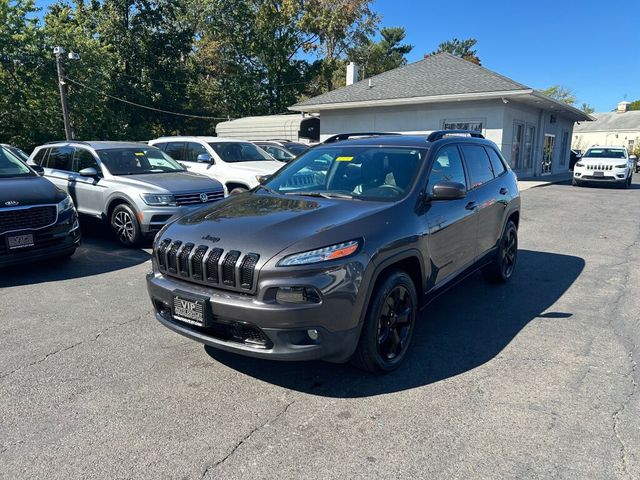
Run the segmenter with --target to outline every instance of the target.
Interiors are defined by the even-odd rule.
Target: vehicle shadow
[[[52,259],[31,264],[28,264],[0,269],[0,288],[5,287],[37,284],[46,282],[86,277],[118,270],[134,266],[149,261],[151,254],[143,250],[134,248],[130,249],[120,246],[111,234],[108,228],[96,222],[81,222],[82,234],[82,243],[73,256],[67,259]]]
[[[400,368],[391,374],[378,376],[365,373],[349,365],[338,365],[321,362],[280,362],[260,360],[233,354],[209,347],[204,348],[212,358],[241,373],[283,387],[319,396],[336,397],[364,397],[400,391],[426,385],[467,372],[491,360],[531,321],[540,317],[570,322],[571,312],[546,312],[568,289],[584,270],[585,263],[582,258],[546,252],[520,250],[517,271],[507,285],[492,285],[484,282],[480,274],[474,275],[457,285],[430,304],[420,313],[411,350]]]

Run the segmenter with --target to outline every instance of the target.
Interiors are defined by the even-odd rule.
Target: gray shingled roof
[[[292,108],[334,103],[370,101],[430,96],[525,90],[531,90],[527,86],[482,67],[448,53],[439,53],[414,63],[397,68],[342,88],[337,89],[296,104]],[[369,79],[373,85],[369,89]]]
[[[592,122],[582,123],[574,126],[574,133],[588,132],[593,131],[621,131],[636,130],[640,131],[640,111],[629,111],[622,113],[615,112],[595,113],[591,115],[597,119]]]

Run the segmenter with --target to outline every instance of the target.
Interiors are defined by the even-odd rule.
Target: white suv
[[[587,183],[612,183],[627,188],[631,185],[634,165],[634,157],[629,155],[626,148],[618,146],[592,146],[586,152],[579,161],[575,164],[572,182],[575,185],[581,185]]]
[[[164,137],[149,141],[149,144],[158,147],[174,159],[180,162],[191,172],[207,175],[221,182],[229,192],[233,194],[248,190],[258,185],[260,177],[271,175],[285,164],[275,160],[263,150],[250,142],[236,139],[228,139],[217,137],[193,136],[174,136]]]

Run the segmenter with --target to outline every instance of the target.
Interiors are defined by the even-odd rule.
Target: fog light
[[[276,299],[277,303],[320,303],[320,294],[314,287],[307,287],[298,286],[294,287],[279,287],[276,294]]]
[[[318,340],[319,336],[319,332],[315,329],[308,329],[307,332],[307,334],[311,340],[316,341]]]

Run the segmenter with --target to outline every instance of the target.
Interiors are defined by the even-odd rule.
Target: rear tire
[[[135,247],[141,244],[144,238],[135,211],[127,204],[121,204],[116,206],[111,215],[110,224],[119,242],[126,247]]]
[[[511,278],[515,269],[517,259],[518,247],[517,229],[513,221],[509,220],[498,245],[498,250],[493,261],[483,269],[483,274],[486,280],[492,283],[505,283]]]
[[[416,289],[411,277],[401,270],[392,270],[378,280],[370,301],[369,306],[357,348],[351,360],[354,365],[363,370],[378,374],[391,372],[400,366],[410,346],[413,335],[418,306]]]

